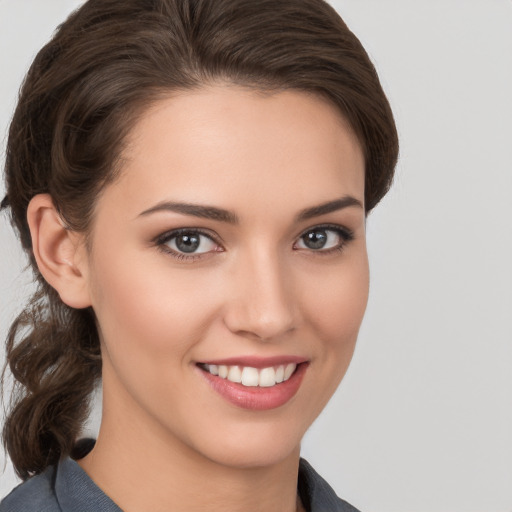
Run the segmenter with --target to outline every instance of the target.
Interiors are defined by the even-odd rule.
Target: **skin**
[[[78,463],[124,511],[167,511],[171,502],[175,510],[296,511],[296,486],[301,438],[337,388],[350,363],[368,296],[368,268],[365,235],[364,185],[364,157],[356,137],[335,108],[322,98],[296,91],[265,94],[226,84],[183,93],[161,100],[142,116],[129,135],[120,177],[103,191],[96,205],[89,249],[75,233],[63,232],[48,196],[36,196],[29,209],[35,253],[43,273],[67,303],[76,307],[92,306],[97,316],[103,356],[103,418],[95,449]],[[242,356],[269,356],[298,355],[309,363],[298,393],[284,405],[264,412],[237,408],[211,389],[196,366],[198,362]],[[200,228],[215,240],[203,239],[202,253],[190,259],[178,259],[171,242],[162,243],[158,236],[177,228]],[[142,214],[167,201],[213,206],[230,211],[239,221],[232,223],[162,209]],[[344,241],[335,230],[328,231],[331,249],[308,249],[301,236],[324,223],[352,232],[353,239]],[[349,196],[355,204],[306,219],[296,218],[303,210]]]

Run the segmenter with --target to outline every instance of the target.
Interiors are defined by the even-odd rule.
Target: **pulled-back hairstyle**
[[[215,83],[232,83],[270,92],[290,89],[312,92],[328,99],[343,115],[358,138],[365,156],[365,205],[367,213],[379,202],[390,186],[399,148],[393,117],[374,68],[362,46],[331,6],[320,0],[89,0],[61,25],[50,42],[38,53],[24,81],[9,132],[5,167],[7,194],[1,206],[10,209],[12,222],[28,255],[38,284],[37,292],[10,328],[6,343],[7,363],[17,383],[3,431],[3,441],[19,476],[25,479],[71,453],[88,413],[89,397],[102,373],[99,340],[94,313],[90,308],[79,310],[68,307],[44,280],[35,265],[26,213],[29,202],[38,193],[49,193],[68,228],[87,234],[96,199],[101,189],[117,177],[125,135],[150,104],[172,91],[188,90]]]

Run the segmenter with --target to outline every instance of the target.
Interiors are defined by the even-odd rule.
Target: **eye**
[[[307,249],[319,252],[328,252],[331,250],[341,249],[347,242],[353,239],[352,233],[344,228],[331,226],[318,226],[303,233],[300,237],[295,245],[295,248],[300,249]]]
[[[183,229],[174,231],[161,236],[157,242],[160,247],[164,250],[173,253],[177,256],[182,257],[192,256],[206,253],[213,252],[219,249],[219,245],[208,235],[196,230]]]

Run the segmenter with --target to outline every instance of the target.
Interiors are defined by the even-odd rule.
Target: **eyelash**
[[[340,238],[340,243],[331,248],[322,250],[322,249],[317,250],[297,248],[296,250],[308,250],[312,255],[321,257],[330,255],[335,252],[341,252],[345,249],[346,245],[354,239],[354,234],[352,230],[338,225],[328,224],[322,224],[307,229],[301,233],[295,243],[293,248],[303,237],[309,233],[317,231],[331,231],[337,234]]]
[[[192,262],[208,256],[213,252],[224,252],[222,246],[216,237],[210,232],[195,228],[180,228],[162,234],[157,237],[154,242],[158,249],[178,260]],[[327,224],[323,224],[309,228],[301,233],[294,244],[294,250],[305,250],[316,256],[326,256],[336,252],[342,252],[347,244],[354,239],[354,233],[347,228],[337,225]],[[195,254],[194,253],[186,254],[172,249],[167,245],[172,240],[183,234],[192,235],[200,235],[206,237],[222,249]],[[334,247],[325,250],[319,249],[318,250],[310,249],[297,248],[296,245],[301,239],[309,233],[322,230],[325,231],[331,231],[340,237],[341,241]]]
[[[207,238],[213,242],[219,247],[223,247],[218,240],[211,232],[202,230],[197,228],[180,228],[162,234],[155,239],[155,245],[163,252],[178,260],[192,262],[205,257],[213,252],[222,252],[222,250],[218,251],[211,251],[203,253],[192,253],[188,254],[180,252],[170,248],[167,244],[172,240],[181,235],[201,235]]]

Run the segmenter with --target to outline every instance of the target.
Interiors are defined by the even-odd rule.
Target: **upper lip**
[[[293,363],[298,364],[307,362],[306,358],[300,356],[288,355],[281,355],[279,356],[268,357],[248,356],[238,356],[220,359],[200,361],[199,364],[221,365],[230,366],[238,366],[258,368],[258,369],[265,368]]]

